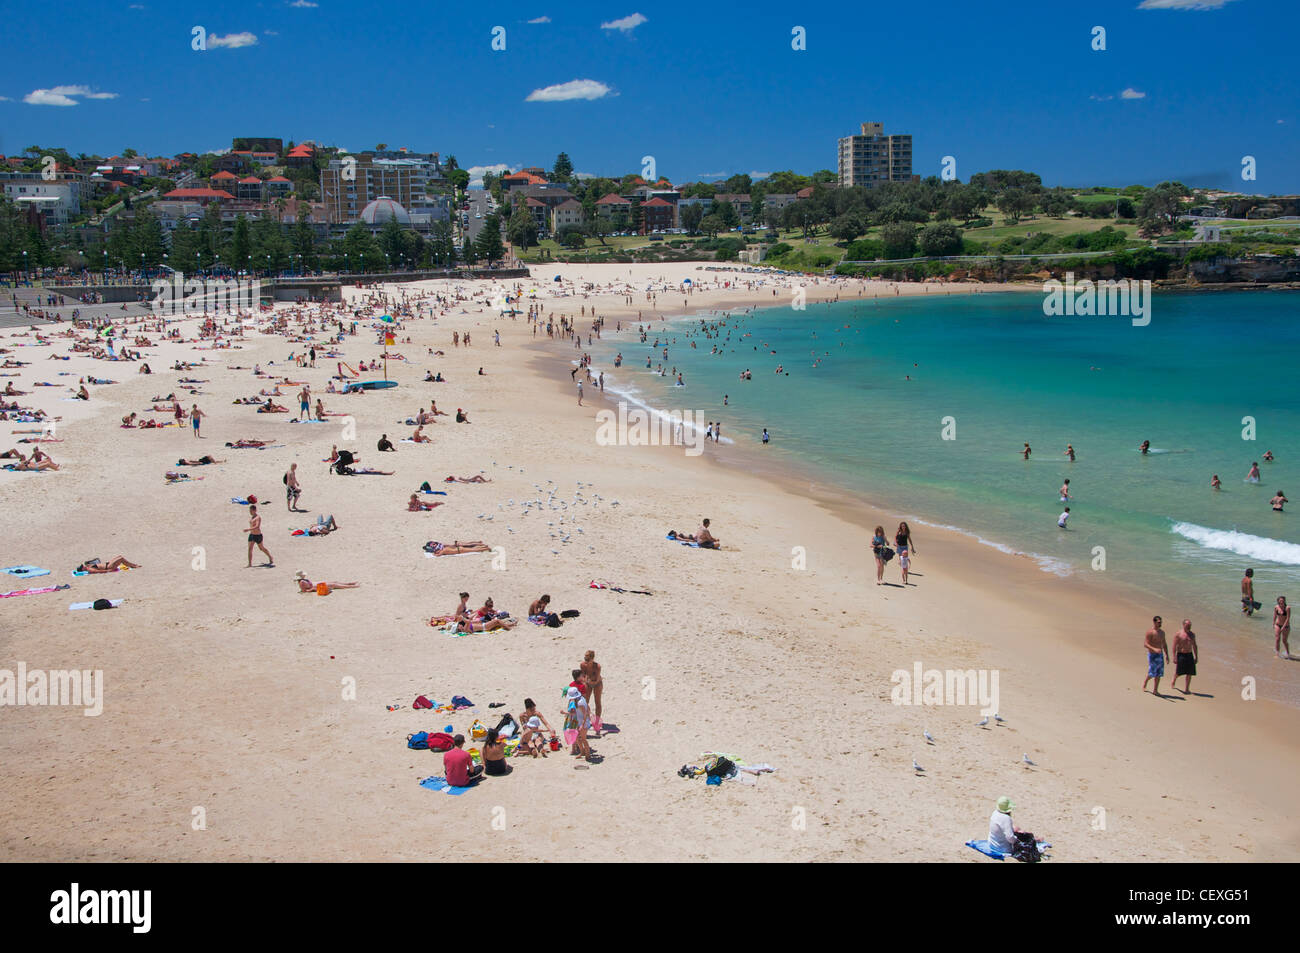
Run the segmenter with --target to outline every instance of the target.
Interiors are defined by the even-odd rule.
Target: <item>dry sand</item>
[[[64,469],[44,474],[0,473],[0,564],[37,563],[72,590],[0,600],[0,669],[103,669],[106,701],[98,718],[66,706],[0,709],[7,768],[0,783],[0,842],[5,860],[882,860],[987,862],[962,842],[985,835],[994,799],[1011,795],[1017,823],[1052,840],[1057,861],[1297,860],[1300,844],[1288,788],[1299,772],[1292,708],[1241,698],[1243,687],[1203,667],[1190,699],[1162,700],[1138,691],[1145,667],[1141,636],[1152,613],[1180,619],[1177,607],[1137,604],[1103,579],[1058,578],[957,534],[920,528],[913,588],[875,587],[867,540],[875,523],[895,526],[907,501],[863,501],[755,468],[757,449],[721,446],[691,458],[679,448],[598,446],[595,394],[578,408],[569,381],[572,342],[551,342],[478,302],[437,318],[407,321],[390,375],[401,387],[354,398],[323,394],[335,361],[286,372],[356,420],[356,440],[343,440],[342,421],[302,426],[230,402],[266,384],[226,365],[282,364],[294,344],[251,332],[237,350],[195,351],[191,342],[150,348],[151,377],[124,363],[44,360],[68,342],[6,354],[36,361],[13,379],[19,389],[63,371],[119,379],[82,404],[53,387],[21,399],[65,416],[48,450]],[[559,727],[562,687],[588,648],[605,667],[604,720],[620,729],[592,742],[603,762],[586,766],[562,751],[541,760],[512,758],[514,773],[456,798],[420,789],[419,779],[442,773],[440,755],[406,749],[406,734],[520,712],[526,695]],[[1003,724],[980,729],[978,707],[893,705],[890,674],[920,662],[925,669],[997,669]],[[462,588],[520,616],[542,591],[582,615],[562,626],[451,638],[426,625],[429,615],[451,611]],[[204,432],[120,430],[118,418],[175,389],[180,376],[203,377]],[[550,295],[553,273],[598,283],[719,278],[690,266],[559,266],[537,268],[529,287]],[[778,768],[751,785],[680,779],[676,769],[715,749]],[[434,443],[377,454],[374,441],[411,432],[398,423],[434,398],[442,411],[465,407],[473,423],[426,426]],[[546,315],[597,307],[608,328],[653,309],[639,292],[629,308],[618,293],[542,301]],[[253,493],[263,500],[264,528],[277,568],[245,568],[247,511],[228,500]],[[422,481],[482,471],[493,484],[448,486],[445,507],[408,514],[404,500]],[[396,477],[335,477],[322,463],[332,443],[359,449],[361,464],[397,470]],[[696,291],[690,310],[773,303],[770,287]],[[726,548],[711,553],[664,542],[667,528],[693,530],[706,515]],[[122,553],[144,568],[72,580],[68,571],[84,558]],[[483,538],[500,553],[426,559],[422,542]],[[162,472],[204,452],[229,462],[190,471],[204,480],[166,487]],[[286,513],[280,475],[296,460],[309,516]],[[299,594],[291,576],[300,568],[312,578],[363,583],[325,597]],[[479,708],[449,716],[410,709],[419,693],[442,702],[462,693]],[[334,513],[342,530],[320,539],[290,537],[319,513]],[[343,344],[350,364],[380,353],[368,329]],[[68,612],[69,602],[123,597],[114,612]],[[553,484],[567,508],[521,510]],[[230,450],[223,445],[242,436],[274,440],[273,450]],[[809,302],[860,289],[821,282],[808,288]],[[215,367],[187,373],[163,370],[175,360],[205,358]],[[591,590],[595,578],[654,596]],[[657,310],[677,314],[681,294],[663,292]],[[930,294],[971,289],[903,285],[900,292]],[[473,348],[452,349],[451,332],[470,330]],[[447,384],[421,383],[426,368],[444,373]],[[807,568],[792,569],[794,547],[804,547]],[[878,282],[866,291],[893,297],[894,286]],[[3,331],[0,348],[27,340]]]

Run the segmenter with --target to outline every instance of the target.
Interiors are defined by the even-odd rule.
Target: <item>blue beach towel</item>
[[[699,544],[692,541],[683,540],[670,536],[666,536],[665,539],[686,546],[693,548],[699,548]]]
[[[965,845],[987,856],[1000,861],[1012,857],[1011,853],[1005,853],[992,848],[989,841],[986,839],[967,841]],[[1045,853],[1052,845],[1047,842],[1036,842],[1040,853]]]
[[[446,491],[428,490],[419,491],[426,495],[448,495]]]
[[[445,777],[439,776],[431,776],[419,782],[420,786],[429,790],[455,796],[461,795],[473,789],[473,786],[463,787],[454,787],[447,784]]]
[[[27,578],[47,575],[51,574],[49,570],[33,566],[13,566],[0,570],[0,571],[10,575],[19,576]]]
[[[246,506],[251,505],[247,499],[237,498],[231,498],[230,503]]]

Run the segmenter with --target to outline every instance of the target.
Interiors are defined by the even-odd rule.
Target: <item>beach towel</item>
[[[1,569],[0,572],[16,576],[21,576],[27,578],[42,576],[51,574],[49,570],[33,566],[19,565]]]
[[[423,788],[433,791],[455,796],[461,795],[473,789],[474,785],[466,787],[454,787],[447,784],[445,777],[439,776],[431,776],[420,781],[419,785]]]
[[[90,609],[94,607],[94,601],[90,602],[82,602],[70,604],[69,609],[71,611]],[[124,600],[120,599],[109,600],[113,608],[117,608],[122,604]]]
[[[665,537],[666,540],[681,544],[681,545],[688,546],[692,548],[699,548],[699,544],[697,542],[684,540],[678,538],[670,535]]]
[[[1012,855],[1008,852],[999,851],[991,847],[990,842],[986,839],[968,841],[965,845],[987,856],[1000,861],[1011,857]],[[1040,841],[1036,843],[1040,853],[1043,853],[1052,846],[1049,842]]]
[[[230,502],[234,504],[242,505],[246,506],[251,505],[251,501],[247,499],[237,498],[231,498]]]
[[[6,598],[34,594],[57,591],[70,588],[69,584],[60,584],[62,585],[51,586],[40,588],[32,588],[0,593],[0,598]]]
[[[418,492],[428,495],[448,495],[447,491],[427,490],[422,490]]]

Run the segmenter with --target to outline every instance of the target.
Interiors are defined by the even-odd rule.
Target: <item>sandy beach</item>
[[[73,588],[0,600],[0,668],[103,670],[103,714],[88,718],[79,707],[14,707],[0,712],[9,767],[0,783],[0,843],[5,861],[478,860],[687,860],[989,862],[963,843],[985,837],[994,800],[1012,796],[1018,824],[1052,841],[1054,861],[1297,861],[1300,838],[1288,788],[1300,770],[1294,711],[1204,665],[1190,696],[1142,694],[1142,635],[1155,613],[1175,632],[1180,608],[1145,604],[1099,574],[1062,579],[959,534],[918,526],[913,588],[874,586],[870,530],[915,515],[904,500],[858,499],[763,461],[761,446],[721,445],[691,457],[680,447],[601,446],[596,414],[610,407],[591,386],[578,407],[571,380],[573,341],[536,334],[524,315],[501,316],[492,284],[448,281],[345,290],[355,307],[376,291],[473,296],[402,324],[386,376],[398,387],[349,396],[325,392],[336,358],[300,368],[286,358],[305,349],[252,318],[227,350],[196,339],[198,318],[174,322],[185,340],[139,348],[154,372],[68,352],[68,337],[37,347],[26,328],[0,328],[1,356],[33,363],[6,369],[23,405],[62,417],[46,450],[61,469],[39,473],[0,471],[1,565],[33,564],[52,571],[29,585]],[[638,320],[790,302],[792,279],[678,265],[544,265],[518,287],[545,318],[567,316],[585,333],[593,311],[632,345]],[[514,771],[454,798],[418,785],[443,770],[441,755],[406,748],[406,735],[521,713],[526,696],[559,728],[563,688],[588,649],[603,666],[605,732],[591,741],[597,764],[557,752],[509,759]],[[997,671],[1001,720],[981,727],[978,705],[895,705],[891,674],[920,668]],[[522,618],[540,593],[581,614],[562,625],[449,637],[427,621],[454,608],[461,590]],[[836,297],[987,293],[1011,287],[820,280],[805,287],[809,308]],[[281,385],[285,415],[231,403],[271,385],[252,366],[307,384],[336,418],[296,425],[298,386]],[[120,419],[171,392],[204,412],[201,440],[184,428],[122,429]],[[776,772],[712,787],[676,773],[706,752],[732,753]],[[274,568],[246,568],[247,495],[257,495]],[[334,476],[325,461],[335,444],[395,476]],[[693,531],[706,516],[724,547],[713,553],[664,540],[668,529]],[[351,366],[382,353],[368,318],[340,347]],[[398,443],[431,399],[451,415],[424,429],[431,444]],[[427,541],[484,540],[495,552],[427,558]],[[141,569],[73,578],[78,563],[122,554]],[[407,512],[406,499],[424,481],[448,493],[433,512]],[[359,589],[300,595],[293,574],[358,583]],[[449,714],[411,709],[420,694],[440,702],[466,695],[476,708]],[[187,469],[194,479],[168,486],[162,474],[203,453],[225,462]],[[287,512],[281,476],[298,463],[301,513]],[[117,380],[78,402],[69,391],[86,374]],[[320,539],[290,534],[332,514],[340,529]],[[113,611],[68,611],[70,602],[123,599]],[[42,425],[3,421],[6,451],[28,430]],[[177,389],[180,376],[205,380],[194,397]],[[267,449],[228,448],[239,438],[269,440]],[[442,483],[481,472],[491,484]],[[452,335],[470,332],[472,347],[452,347]],[[594,580],[650,595],[590,588]],[[385,433],[398,452],[375,451]]]

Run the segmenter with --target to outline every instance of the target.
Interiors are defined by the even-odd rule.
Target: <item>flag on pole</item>
[[[385,346],[391,346],[395,344],[395,335],[391,332],[385,332],[384,336],[384,340]]]

